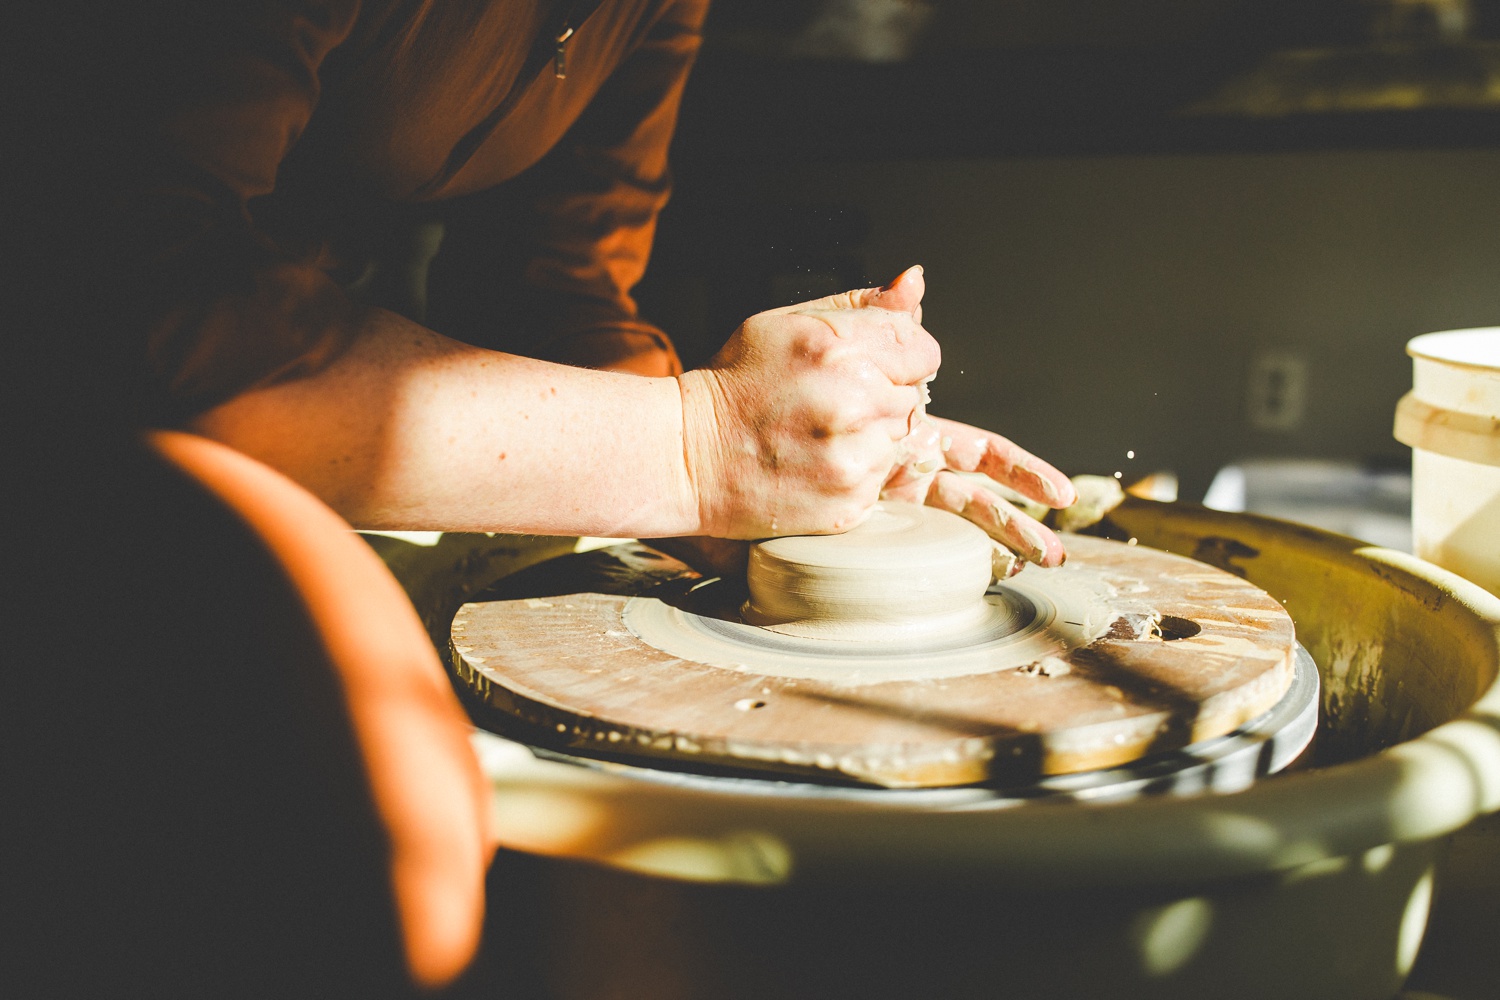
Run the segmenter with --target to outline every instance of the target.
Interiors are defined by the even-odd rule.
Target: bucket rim
[[[1460,328],[1425,333],[1412,338],[1406,343],[1405,352],[1414,359],[1434,362],[1448,366],[1474,371],[1500,373],[1500,326]],[[1443,346],[1472,342],[1479,339],[1481,335],[1488,335],[1493,341],[1494,364],[1457,357],[1443,353]]]

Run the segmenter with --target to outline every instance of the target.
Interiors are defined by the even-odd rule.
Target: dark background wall
[[[644,309],[679,338],[690,361],[707,357],[745,314],[813,295],[886,280],[911,262],[928,268],[927,324],[945,346],[933,409],[1004,432],[1073,472],[1175,470],[1192,498],[1221,464],[1249,455],[1317,456],[1402,464],[1406,451],[1389,437],[1392,408],[1410,380],[1404,341],[1427,330],[1500,323],[1500,131],[1491,93],[1500,94],[1500,65],[1489,6],[1408,1],[1280,4],[1182,0],[908,4],[857,0],[787,7],[719,0],[676,148],[678,196],[664,218],[652,274],[640,293]]]

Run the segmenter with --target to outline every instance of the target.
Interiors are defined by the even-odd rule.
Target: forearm
[[[372,311],[352,346],[338,360],[314,375],[246,392],[194,419],[192,428],[268,463],[311,490],[357,527],[468,530],[645,537],[698,532],[698,508],[684,463],[681,401],[676,381],[605,373],[550,364],[462,345],[385,311]]]

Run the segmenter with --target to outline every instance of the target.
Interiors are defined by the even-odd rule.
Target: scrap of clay
[[[1071,479],[1078,493],[1079,500],[1069,507],[1053,512],[1048,519],[1049,524],[1058,530],[1066,532],[1078,532],[1099,522],[1123,502],[1126,495],[1119,481],[1112,477],[1089,475],[1077,475]]]
[[[1111,477],[1092,475],[1077,475],[1070,478],[1078,494],[1078,501],[1066,508],[1055,510],[979,473],[964,473],[965,478],[976,480],[1026,514],[1060,531],[1078,532],[1099,522],[1123,502],[1126,494],[1119,481]]]

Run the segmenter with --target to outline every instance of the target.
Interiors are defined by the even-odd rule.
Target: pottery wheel
[[[482,711],[523,729],[530,739],[574,752],[827,780],[852,780],[891,788],[1006,782],[1106,768],[1230,733],[1275,706],[1293,682],[1295,642],[1291,619],[1274,599],[1239,577],[1170,553],[1082,536],[1067,536],[1067,565],[1051,571],[1034,567],[983,592],[980,606],[935,630],[795,634],[745,622],[758,617],[744,582],[701,577],[684,565],[635,542],[551,561],[502,582],[495,599],[464,605],[451,626],[453,664]],[[923,568],[913,565],[909,574],[914,587]]]

